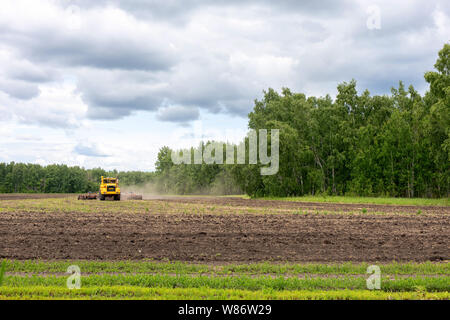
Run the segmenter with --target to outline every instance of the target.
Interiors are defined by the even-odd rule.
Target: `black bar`
[[[279,319],[297,319],[328,318],[333,319],[339,316],[347,318],[359,318],[374,317],[382,319],[395,312],[403,318],[425,312],[428,317],[433,313],[444,315],[449,306],[449,301],[315,301],[212,301],[208,300],[204,301],[110,301],[0,301],[0,307],[4,315],[11,311],[15,317],[26,314],[31,315],[41,314],[47,316],[54,316],[60,319],[65,313],[56,312],[56,308],[63,311],[76,316],[90,315],[122,317],[126,320],[131,320],[129,315],[140,314],[142,319]]]

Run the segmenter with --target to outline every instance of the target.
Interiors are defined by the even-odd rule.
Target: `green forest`
[[[34,164],[0,163],[0,192],[6,193],[15,192],[75,193],[97,190],[100,175],[118,176],[122,185],[140,185],[151,184],[160,192],[181,194],[204,193],[229,194],[246,193],[251,196],[297,196],[313,194],[408,197],[448,197],[450,192],[450,44],[446,44],[439,52],[434,71],[425,72],[424,76],[429,88],[422,97],[412,86],[407,87],[400,81],[397,88],[391,88],[391,95],[371,95],[368,89],[358,95],[356,80],[338,84],[336,98],[326,97],[308,97],[302,93],[295,93],[285,87],[280,93],[268,88],[261,100],[255,100],[254,110],[248,114],[248,129],[280,129],[279,172],[271,176],[260,176],[261,165],[215,164],[175,165],[171,159],[172,150],[166,146],[159,151],[155,172],[107,172],[99,168],[91,169],[61,165],[51,165],[44,167]],[[205,148],[211,141],[200,143],[197,148]]]
[[[81,168],[77,166],[73,167],[58,164],[43,166],[36,164],[11,163],[0,163],[0,193],[82,193],[90,191],[98,191],[100,183],[101,176],[110,176],[119,178],[121,185],[142,185],[151,181],[156,173],[150,172],[143,172],[131,171],[127,172],[107,171],[100,168],[88,169]]]

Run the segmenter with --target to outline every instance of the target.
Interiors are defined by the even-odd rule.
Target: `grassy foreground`
[[[296,290],[296,291],[258,291],[227,289],[193,288],[186,289],[182,288],[145,288],[125,286],[111,287],[84,288],[71,290],[59,287],[41,287],[14,288],[8,288],[0,290],[0,299],[12,299],[16,300],[21,299],[59,299],[57,300],[68,299],[109,300],[114,299],[126,300],[130,299],[135,300],[141,299],[154,300],[238,300],[242,299],[249,300],[417,300],[421,299],[434,300],[448,300],[450,296],[449,292],[436,292],[432,293],[424,292],[393,292],[358,290],[341,290],[319,291]]]
[[[49,213],[67,214],[80,213],[97,214],[101,213],[126,214],[191,214],[195,215],[208,214],[266,214],[375,214],[379,215],[394,214],[411,215],[422,214],[422,210],[401,210],[392,211],[388,210],[380,211],[375,208],[357,208],[345,211],[339,208],[326,210],[312,207],[306,208],[295,207],[279,208],[275,206],[247,207],[244,203],[240,206],[234,206],[223,204],[206,203],[173,202],[161,200],[145,201],[122,201],[118,202],[106,201],[80,201],[75,197],[55,198],[8,200],[0,200],[0,214],[7,213],[23,212],[44,214]],[[367,204],[374,203],[378,204],[417,205],[433,205],[441,207],[450,206],[448,199],[412,199],[378,198],[325,197],[293,197],[291,198],[263,198],[265,199],[289,201],[358,203]]]
[[[147,261],[96,262],[92,261],[59,261],[55,262],[37,261],[6,261],[6,272],[3,283],[0,287],[0,299],[450,299],[450,263],[444,263],[409,263],[405,264],[395,263],[380,265],[381,273],[381,290],[368,290],[366,281],[369,276],[366,272],[368,264],[277,264],[223,265],[219,266],[177,263],[162,263]],[[65,273],[69,265],[77,265],[81,272],[81,289],[67,289],[67,280],[70,275]]]
[[[228,264],[224,265],[192,264],[176,262],[132,261],[52,261],[29,260],[23,261],[15,261],[7,260],[5,263],[5,270],[10,273],[58,273],[65,272],[70,265],[78,265],[83,273],[148,273],[171,274],[199,274],[230,275],[234,274],[245,275],[265,275],[270,274],[274,275],[305,274],[320,274],[324,275],[331,274],[347,275],[356,274],[365,274],[369,264],[365,263],[356,264],[352,263],[317,264],[311,263],[304,264],[276,263]],[[430,262],[418,263],[398,263],[394,262],[389,264],[379,264],[382,274],[397,275],[450,275],[450,263],[434,263]]]
[[[262,199],[271,200],[296,201],[303,202],[318,202],[329,203],[368,204],[393,205],[400,205],[435,206],[450,206],[450,198],[429,199],[431,198],[403,198],[381,197],[363,197],[341,196],[302,196],[300,197],[265,197]]]

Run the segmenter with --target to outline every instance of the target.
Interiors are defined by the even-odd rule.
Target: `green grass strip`
[[[6,263],[6,272],[13,272],[37,273],[42,272],[64,273],[70,265],[77,265],[81,268],[81,273],[146,273],[177,274],[215,274],[219,275],[238,274],[250,274],[254,275],[263,274],[272,274],[276,275],[293,274],[366,274],[368,263],[316,264],[311,263],[305,264],[294,264],[290,263],[282,264],[265,263],[247,264],[233,264],[216,266],[203,264],[192,264],[177,262],[126,261],[109,262],[93,261],[48,261],[30,260],[24,261],[8,260]],[[400,263],[380,264],[381,274],[398,275],[420,274],[421,275],[450,275],[450,263],[436,263],[427,262],[423,263]]]
[[[113,286],[157,287],[172,288],[198,288],[205,287],[215,289],[240,289],[253,291],[267,289],[278,291],[291,290],[314,290],[357,289],[362,290],[367,289],[366,278],[357,277],[329,278],[317,278],[254,277],[245,276],[235,277],[194,276],[184,275],[179,276],[161,275],[114,275],[98,275],[82,276],[81,281],[81,287]],[[435,292],[450,291],[450,277],[412,277],[410,278],[399,278],[392,280],[385,278],[381,279],[381,290],[388,292],[402,292],[419,290],[429,292]],[[10,287],[45,286],[66,286],[67,277],[53,276],[10,276],[6,278],[4,285]]]
[[[4,276],[6,269],[6,264],[7,264],[6,260],[3,260],[0,268],[0,287],[3,284]]]
[[[161,300],[165,299],[174,300],[200,300],[208,299],[231,300],[239,300],[243,299],[254,300],[324,300],[351,300],[355,299],[360,300],[395,300],[399,299],[403,300],[407,299],[411,300],[426,299],[444,299],[448,300],[450,296],[449,292],[438,292],[434,293],[414,291],[415,292],[392,292],[360,290],[304,291],[306,290],[286,291],[276,291],[264,290],[254,291],[229,289],[193,288],[140,288],[125,286],[101,287],[93,287],[69,290],[69,289],[58,287],[48,287],[36,286],[23,288],[5,287],[0,288],[0,299],[118,299],[154,299]]]
[[[450,198],[431,199],[427,198],[398,198],[376,197],[362,197],[340,196],[301,196],[299,197],[265,197],[260,199],[290,201],[309,202],[337,203],[374,204],[399,205],[408,205],[427,206],[431,205],[442,206],[450,206]]]

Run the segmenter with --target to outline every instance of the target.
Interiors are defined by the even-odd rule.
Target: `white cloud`
[[[101,150],[100,149],[97,144],[90,142],[80,142],[74,147],[73,151],[74,153],[82,156],[93,157],[108,157],[109,155]]]
[[[126,168],[147,168],[153,166],[158,148],[164,143],[178,145],[188,142],[178,137],[168,138],[178,124],[186,135],[194,128],[186,125],[207,118],[226,119],[226,124],[236,131],[235,123],[243,120],[251,109],[255,98],[260,98],[264,89],[290,87],[292,91],[315,95],[335,94],[337,83],[355,78],[360,89],[368,88],[372,93],[387,93],[400,79],[423,92],[426,88],[422,73],[433,68],[438,51],[448,39],[450,28],[448,2],[442,0],[420,1],[393,1],[383,0],[351,2],[320,1],[188,1],[102,0],[96,1],[36,0],[1,0],[0,8],[0,129],[7,134],[0,147],[4,152],[1,159],[21,159],[29,161],[75,163],[91,166]],[[367,26],[367,7],[373,5],[380,7],[381,29],[369,30]],[[92,157],[74,152],[79,144],[92,147],[111,157]],[[126,119],[138,120],[149,116],[149,123],[140,123],[143,133]],[[215,121],[205,121],[205,132],[216,127]],[[108,127],[114,133],[112,139],[101,139]],[[17,129],[28,131],[25,135]],[[155,126],[161,131],[153,132]]]
[[[21,123],[33,125],[37,124],[43,126],[58,128],[70,128],[79,127],[82,123],[88,108],[81,100],[80,95],[75,92],[76,88],[73,84],[67,83],[52,85],[43,84],[39,86],[39,95],[26,101],[15,99],[4,95],[0,95],[0,110],[9,120],[13,119]],[[2,119],[0,117],[0,124]]]
[[[169,106],[161,108],[158,113],[157,118],[162,121],[168,121],[173,122],[186,123],[195,120],[199,119],[199,113],[198,109],[189,108],[184,106],[171,105],[173,106]]]

